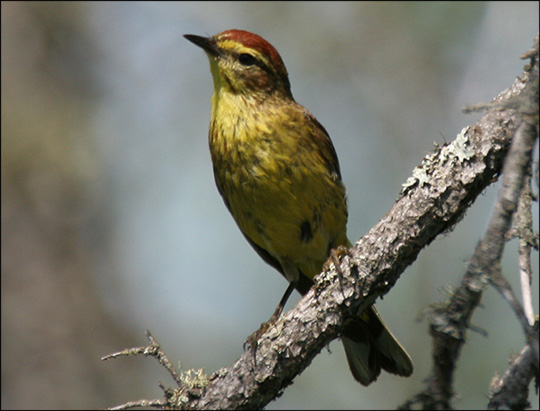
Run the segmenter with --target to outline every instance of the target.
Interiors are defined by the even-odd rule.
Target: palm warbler
[[[258,254],[285,277],[290,284],[272,318],[277,318],[292,290],[297,289],[303,296],[308,290],[334,247],[351,245],[346,235],[347,211],[345,188],[341,180],[340,169],[335,149],[326,131],[313,115],[293,99],[287,71],[279,54],[273,46],[256,34],[240,30],[228,30],[209,38],[185,34],[187,39],[203,49],[208,55],[214,83],[209,138],[209,142],[216,183],[226,205],[245,237]],[[410,376],[413,370],[411,359],[383,322],[376,309],[372,306],[361,315],[346,324],[342,338],[350,368],[355,378],[364,386],[376,380],[382,369],[401,376]]]

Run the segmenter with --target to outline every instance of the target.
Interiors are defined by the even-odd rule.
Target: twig
[[[525,120],[519,126],[506,162],[504,170],[504,178],[500,193],[499,199],[496,206],[504,215],[507,220],[506,225],[510,224],[513,215],[513,211],[518,209],[518,205],[527,175],[531,165],[532,157],[532,151],[537,137],[536,130],[536,126]],[[530,332],[530,327],[534,322],[534,314],[531,315],[531,322],[526,318],[523,308],[515,296],[509,283],[500,271],[499,261],[502,256],[502,249],[497,264],[498,269],[493,271],[489,278],[492,284],[501,294],[510,305],[521,323],[525,333]],[[528,276],[526,283],[529,283],[530,279]],[[508,229],[503,234],[506,236]]]
[[[528,399],[528,386],[530,381],[534,378],[538,378],[538,357],[536,356],[538,352],[538,322],[536,325],[535,337],[536,341],[531,344],[527,344],[521,352],[518,357],[512,360],[509,367],[502,377],[496,375],[493,379],[490,385],[490,400],[487,408],[493,410],[504,409],[525,409],[530,407]]]
[[[531,211],[532,203],[535,199],[531,187],[532,164],[525,178],[524,185],[520,198],[516,215],[515,230],[519,238],[519,256],[520,278],[522,296],[524,312],[530,326],[534,323],[534,309],[532,303],[532,293],[531,289],[532,279],[531,252],[533,248],[538,250],[538,235],[532,231],[532,213]]]
[[[131,401],[121,405],[114,407],[108,409],[111,410],[124,410],[133,408],[146,407],[150,407],[160,409],[164,409],[166,405],[166,402],[161,400],[146,400],[142,399],[137,401]]]
[[[178,385],[182,384],[182,379],[170,361],[158,342],[153,337],[149,330],[147,330],[146,335],[150,342],[150,345],[141,347],[126,349],[120,352],[108,355],[101,358],[103,361],[116,358],[120,356],[134,356],[139,355],[150,356],[156,358],[160,364],[166,368]]]

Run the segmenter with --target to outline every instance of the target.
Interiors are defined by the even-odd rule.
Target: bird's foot
[[[324,271],[328,271],[330,270],[330,266],[333,262],[336,272],[341,273],[340,262],[341,258],[348,254],[348,249],[344,246],[341,245],[334,249],[331,249],[329,259],[324,263],[323,268]]]
[[[255,353],[258,346],[258,342],[265,332],[276,323],[277,317],[273,316],[266,322],[262,323],[259,329],[249,336],[246,339],[243,346],[244,350],[251,348]]]

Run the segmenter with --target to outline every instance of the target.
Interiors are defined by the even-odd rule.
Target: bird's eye
[[[256,59],[252,55],[245,53],[239,55],[238,60],[242,65],[246,66],[250,66],[255,64],[256,63]]]

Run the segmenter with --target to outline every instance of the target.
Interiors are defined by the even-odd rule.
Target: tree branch
[[[437,235],[452,229],[480,193],[497,178],[519,121],[516,111],[499,107],[493,107],[473,126],[464,128],[453,143],[436,148],[414,171],[391,210],[340,259],[339,267],[329,264],[330,269],[316,277],[314,286],[293,309],[284,314],[261,338],[256,352],[248,350],[233,364],[214,373],[205,387],[193,394],[181,386],[174,390],[183,392],[181,403],[172,400],[180,396],[167,396],[168,407],[190,409],[259,409],[277,397],[325,346],[340,335],[345,319],[362,311],[391,289],[401,274],[417,257],[421,249],[433,241]],[[532,86],[527,70],[505,91],[496,98],[495,103],[508,101],[524,93]]]
[[[528,87],[521,93],[507,99],[493,102],[486,107],[513,107],[518,115],[519,125],[504,165],[502,185],[484,237],[478,244],[472,257],[459,287],[453,294],[448,303],[436,307],[432,314],[430,330],[433,337],[433,370],[426,382],[427,386],[425,390],[406,403],[402,408],[408,408],[415,403],[420,403],[424,409],[451,409],[451,400],[453,396],[453,380],[454,372],[461,348],[465,342],[465,334],[474,311],[480,302],[484,289],[491,283],[511,305],[522,325],[527,341],[531,341],[533,329],[529,323],[508,282],[501,272],[500,263],[516,209],[531,165],[533,147],[537,139],[538,117],[538,43],[536,39],[536,54],[532,53],[533,64],[528,71],[530,81]],[[508,399],[508,391],[520,396],[520,401],[524,392],[528,393],[528,386],[532,377],[527,363],[527,371],[519,374],[530,378],[521,378],[519,382],[513,381],[514,388],[521,383],[525,384],[519,391],[511,390],[507,391],[500,387],[509,381],[508,375],[503,379],[497,379],[499,391],[507,394],[504,398]],[[538,358],[538,343],[527,345],[533,352],[524,358]],[[511,375],[518,375],[515,371]]]
[[[513,359],[508,370],[504,373],[503,377],[495,376],[490,386],[490,401],[487,408],[491,410],[508,409],[518,410],[530,407],[528,399],[528,387],[532,378],[538,378],[538,321],[535,327],[534,336],[535,340],[525,346],[517,358]]]

